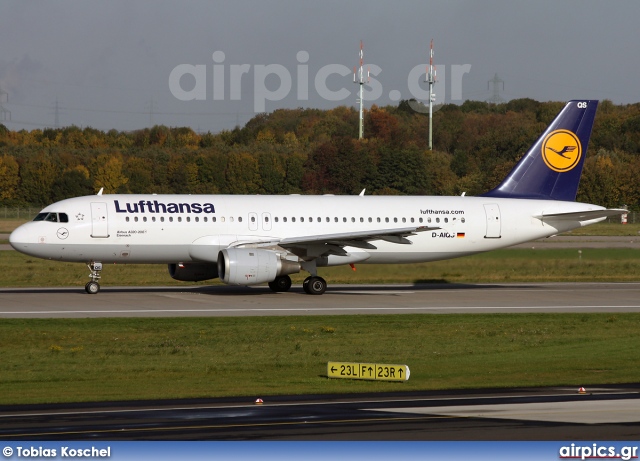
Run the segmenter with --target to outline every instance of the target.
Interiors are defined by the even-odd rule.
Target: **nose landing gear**
[[[89,294],[96,294],[99,292],[100,288],[98,281],[101,277],[100,272],[102,269],[102,263],[98,262],[93,262],[87,265],[91,271],[89,276],[91,280],[85,285],[85,291]]]

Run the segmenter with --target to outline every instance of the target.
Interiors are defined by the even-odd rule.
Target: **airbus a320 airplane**
[[[91,294],[98,293],[100,274],[104,263],[148,263],[167,264],[171,277],[183,281],[198,281],[219,278],[226,284],[249,285],[268,283],[273,291],[287,291],[291,286],[290,274],[306,271],[310,273],[303,283],[305,293],[319,295],[325,292],[328,283],[318,275],[318,267],[353,264],[412,263],[449,259],[510,246],[588,225],[625,211],[574,202],[598,103],[594,100],[578,100],[569,102],[499,186],[480,196],[318,196],[137,195],[97,195],[67,199],[46,207],[33,220],[17,228],[10,236],[10,244],[19,252],[45,259],[86,263],[90,269],[90,280],[84,288]]]

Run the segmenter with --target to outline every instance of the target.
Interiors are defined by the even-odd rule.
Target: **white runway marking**
[[[481,405],[435,407],[393,408],[373,410],[379,411],[408,414],[422,414],[460,417],[491,418],[521,420],[589,424],[627,423],[640,422],[640,399],[630,399],[628,400],[608,400],[586,401],[534,403],[516,404]]]

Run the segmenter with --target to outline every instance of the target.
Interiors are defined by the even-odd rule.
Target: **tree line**
[[[283,109],[253,117],[245,126],[215,134],[198,134],[189,128],[160,126],[129,132],[74,127],[12,131],[0,124],[0,206],[38,206],[74,196],[95,194],[102,187],[106,193],[272,194],[356,194],[366,188],[368,194],[429,195],[474,195],[487,191],[499,183],[565,104],[520,99],[497,105],[468,100],[461,105],[443,105],[434,114],[433,128],[434,150],[428,150],[428,117],[414,110],[415,101],[401,101],[398,106],[372,107],[365,112],[365,139],[357,140],[358,114],[354,108],[340,107],[329,110],[305,109]],[[599,106],[577,199],[609,207],[626,205],[635,210],[640,210],[640,104],[617,105],[605,100]]]

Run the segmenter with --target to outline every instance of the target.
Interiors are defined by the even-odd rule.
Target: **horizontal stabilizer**
[[[596,219],[619,215],[626,213],[628,213],[628,210],[622,209],[603,209],[599,210],[588,210],[584,211],[547,214],[534,217],[546,221],[588,221]]]

